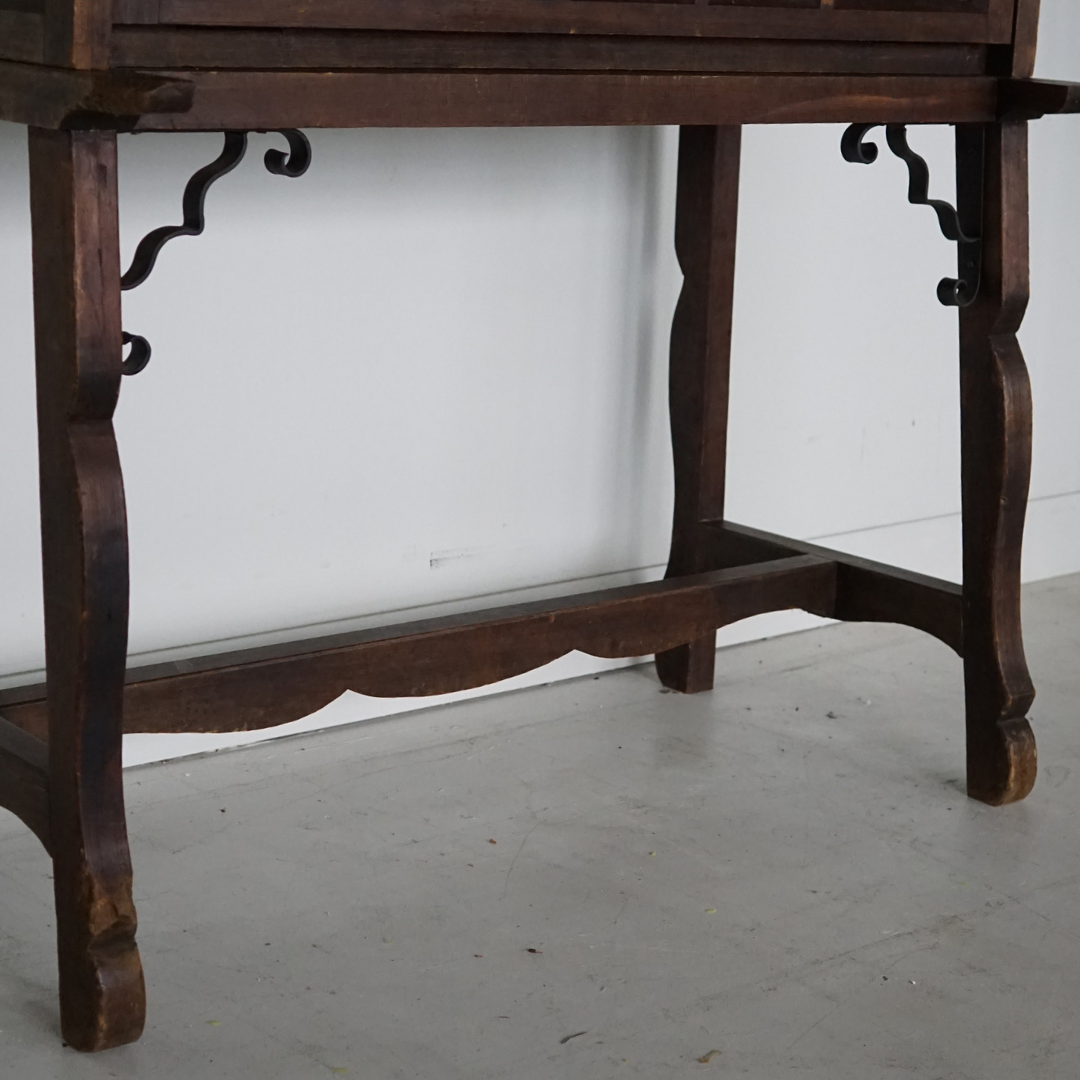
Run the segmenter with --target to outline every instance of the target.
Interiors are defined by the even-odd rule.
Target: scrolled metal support
[[[302,131],[295,129],[284,129],[279,131],[287,140],[289,147],[288,155],[276,149],[267,150],[264,156],[264,164],[267,170],[273,174],[293,178],[298,178],[306,173],[311,163],[312,157],[310,142]]]
[[[887,124],[885,128],[887,143],[891,151],[907,165],[909,176],[908,200],[911,204],[928,206],[935,211],[943,236],[958,245],[958,278],[943,278],[936,289],[939,300],[945,306],[968,307],[978,295],[981,278],[982,242],[977,230],[966,231],[956,209],[946,201],[929,198],[930,171],[926,161],[911,148],[908,142],[906,124]],[[878,159],[878,146],[865,140],[866,136],[878,124],[853,124],[845,131],[841,144],[842,155],[849,163],[872,164]]]
[[[182,201],[182,221],[181,225],[160,227],[147,234],[138,245],[130,267],[121,278],[121,290],[126,291],[136,288],[149,278],[165,245],[177,237],[201,235],[205,228],[205,203],[208,191],[215,182],[234,170],[242,162],[247,150],[249,133],[245,131],[225,131],[224,147],[218,158],[195,173],[186,185]],[[283,129],[278,132],[286,138],[289,147],[288,153],[272,149],[267,151],[264,157],[265,168],[273,174],[294,178],[304,175],[313,160],[310,144],[303,132],[293,129]],[[127,375],[137,374],[147,366],[152,354],[151,346],[145,337],[124,332],[123,344],[132,346],[128,355],[122,362],[122,372]]]
[[[130,345],[131,349],[127,356],[122,361],[121,370],[123,375],[134,375],[140,373],[148,364],[152,354],[152,349],[147,339],[140,335],[134,335],[123,331],[122,341],[125,346]]]

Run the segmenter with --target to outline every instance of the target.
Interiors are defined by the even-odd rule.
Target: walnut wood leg
[[[117,216],[116,139],[109,133],[30,130],[30,152],[42,538],[45,599],[50,797],[59,960],[61,1023],[64,1039],[78,1050],[97,1050],[135,1040],[142,1031],[145,1009],[143,975],[135,938],[136,925],[121,773],[122,708],[128,613],[128,563],[124,493],[112,422],[121,376],[120,276]]]
[[[729,373],[741,138],[741,127],[681,127],[678,166],[675,248],[685,279],[674,317],[670,349],[669,396],[675,479],[675,501],[672,543],[666,577],[675,577],[707,570],[710,538],[702,523],[723,520]],[[688,694],[713,688],[715,632],[656,656],[657,673],[664,685]]]
[[[957,128],[958,192],[961,216],[981,222],[984,241],[982,287],[977,300],[960,314],[963,493],[963,637],[966,701],[968,795],[996,806],[1024,798],[1034,786],[1037,764],[1035,740],[1026,716],[1035,695],[1023,651],[1020,611],[1020,560],[1031,460],[1031,397],[1027,369],[1016,338],[1029,299],[1028,259],[1027,126],[1025,122]]]

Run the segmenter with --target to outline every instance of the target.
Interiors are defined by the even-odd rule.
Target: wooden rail
[[[379,698],[438,695],[497,682],[546,664],[574,650],[611,658],[647,655],[687,642],[725,625],[764,612],[794,608],[830,614],[835,593],[835,567],[817,555],[795,555],[757,565],[442,618],[129,670],[124,699],[125,732],[210,732],[262,729],[293,721],[320,709],[348,689]],[[0,692],[0,711],[9,721],[41,738],[47,738],[47,713],[42,685]]]
[[[752,615],[793,608],[843,620],[896,622],[928,632],[960,653],[963,647],[960,585],[729,523],[717,523],[710,528],[712,572],[645,584],[145,667],[128,669],[124,701],[124,732],[218,732],[262,729],[287,723],[314,712],[348,690],[376,697],[407,697],[437,695],[489,684],[532,670],[574,650],[608,658],[640,656],[665,651]],[[40,740],[48,739],[45,687],[39,684],[0,692],[0,713],[13,725]]]
[[[48,748],[46,743],[0,717],[0,805],[16,814],[41,840],[47,851],[51,851],[49,813]]]

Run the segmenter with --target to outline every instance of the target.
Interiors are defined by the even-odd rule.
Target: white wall
[[[258,161],[270,137],[254,137],[250,160],[211,191],[206,235],[170,244],[148,284],[125,297],[125,325],[154,343],[151,367],[124,385],[116,422],[128,492],[132,561],[131,651],[142,661],[354,626],[659,576],[666,557],[671,497],[666,401],[666,338],[680,279],[671,246],[676,131],[668,129],[311,132],[315,164],[302,180],[268,176]],[[746,129],[734,346],[729,518],[959,579],[959,451],[954,312],[938,306],[933,289],[955,260],[930,211],[906,204],[906,168],[889,154],[869,169],[842,162],[838,126]],[[1036,450],[1025,571],[1029,579],[1080,570],[1080,427],[1073,420],[1080,384],[1072,347],[1080,332],[1080,220],[1070,193],[1080,170],[1080,118],[1038,121],[1031,137],[1033,300],[1022,336],[1036,389]],[[43,658],[38,542],[25,137],[21,129],[0,124],[0,313],[5,361],[0,367],[0,504],[6,509],[0,535],[0,676],[6,686],[36,677]],[[127,259],[144,231],[177,218],[183,182],[221,146],[217,135],[121,137],[122,244]],[[1040,76],[1080,79],[1080,11],[1067,0],[1045,0]],[[129,762],[238,742],[250,737],[135,736],[127,741]],[[911,142],[930,159],[937,193],[952,197],[951,130],[916,129]],[[287,731],[426,705],[348,697]],[[810,624],[807,616],[776,615],[724,632],[726,642]],[[524,685],[610,666],[576,654],[510,685]]]

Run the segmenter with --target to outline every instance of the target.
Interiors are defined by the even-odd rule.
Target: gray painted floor
[[[661,691],[648,667],[489,699],[261,747],[129,771],[127,788],[150,1017],[141,1043],[88,1058],[62,1048],[57,1035],[49,864],[34,839],[6,814],[0,825],[0,1068],[3,1078],[303,1079],[337,1076],[455,1080],[711,1076],[987,1080],[1080,1075],[1080,857],[1074,825],[1080,794],[1080,734],[1075,730],[1080,674],[1080,576],[1032,587],[1025,600],[1030,659],[1041,694],[1032,713],[1043,762],[1040,781],[1026,804],[993,811],[963,796],[961,666],[940,643],[893,626],[840,626],[724,651],[715,693],[687,698]]]

